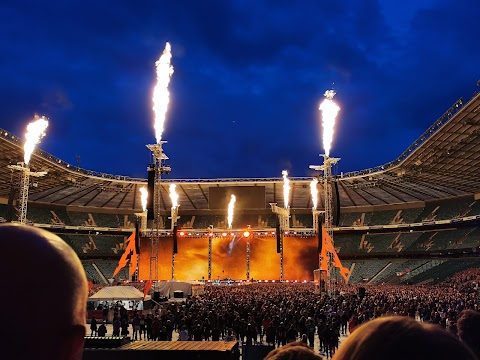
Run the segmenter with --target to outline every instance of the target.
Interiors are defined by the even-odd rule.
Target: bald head
[[[80,332],[80,325],[85,329],[86,307],[88,292],[87,279],[82,265],[78,257],[71,247],[55,234],[45,230],[26,225],[9,223],[0,225],[0,244],[1,250],[0,273],[5,277],[3,283],[9,284],[7,293],[0,297],[0,309],[15,309],[15,311],[4,311],[2,315],[5,324],[10,324],[1,330],[0,342],[11,346],[21,341],[18,346],[25,342],[38,341],[46,348],[51,341],[61,341],[68,342],[63,337],[68,335],[73,328]]]

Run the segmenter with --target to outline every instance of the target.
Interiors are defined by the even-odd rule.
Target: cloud
[[[154,140],[151,96],[155,82],[154,64],[168,40],[172,45],[174,73],[170,86],[171,102],[165,125],[166,151],[174,165],[171,176],[182,178],[223,177],[277,177],[284,166],[292,166],[292,177],[309,174],[308,165],[317,161],[321,148],[318,105],[325,90],[333,86],[338,93],[335,98],[341,107],[331,154],[341,154],[340,171],[358,170],[390,161],[404,150],[460,96],[469,97],[475,89],[480,51],[470,24],[475,24],[480,11],[473,0],[453,0],[407,2],[400,7],[384,0],[323,2],[307,0],[301,2],[279,1],[206,1],[200,2],[180,1],[171,2],[83,1],[36,3],[18,1],[3,8],[0,45],[7,55],[0,58],[0,104],[2,111],[0,126],[20,136],[30,117],[39,112],[50,118],[52,126],[42,144],[45,150],[67,161],[75,161],[75,154],[80,154],[86,167],[125,175],[142,174],[149,157],[145,145]]]

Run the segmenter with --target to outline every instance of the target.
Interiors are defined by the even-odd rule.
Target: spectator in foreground
[[[0,225],[0,244],[2,251],[0,261],[0,274],[10,274],[17,282],[13,288],[16,304],[22,311],[7,311],[11,306],[11,298],[4,296],[0,297],[0,308],[5,310],[2,316],[2,321],[10,326],[0,329],[0,345],[5,349],[10,348],[18,359],[47,359],[51,360],[82,359],[86,329],[86,308],[88,292],[87,278],[81,262],[76,254],[63,239],[48,231],[28,225],[7,223]],[[28,333],[24,332],[27,325]]]
[[[359,326],[346,340],[339,348],[333,357],[333,360],[381,360],[385,359],[394,360],[421,360],[425,359],[446,360],[456,359],[469,360],[477,359],[471,350],[457,338],[437,325],[421,323],[407,316],[386,316],[369,321]]]
[[[103,337],[105,337],[107,333],[107,329],[105,323],[105,321],[102,321],[101,325],[99,326],[97,331],[98,335],[98,336]]]
[[[457,321],[457,329],[459,337],[476,355],[480,360],[480,313],[472,309],[468,309],[462,311],[458,320]]]
[[[323,358],[319,355],[314,352],[307,344],[301,341],[297,341],[291,342],[285,345],[272,350],[268,353],[264,360],[322,360]]]

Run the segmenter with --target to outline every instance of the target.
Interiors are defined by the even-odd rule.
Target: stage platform
[[[144,359],[169,359],[176,360],[180,359],[217,360],[238,360],[240,355],[239,350],[239,345],[237,341],[229,341],[227,342],[221,341],[131,341],[126,344],[113,348],[85,348],[83,358],[87,360],[106,360],[113,359],[117,360]]]

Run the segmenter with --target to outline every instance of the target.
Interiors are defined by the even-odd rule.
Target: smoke
[[[237,244],[241,237],[240,236],[237,240],[236,237],[236,235],[233,235],[232,239],[229,245],[228,252],[228,256],[232,256],[231,255],[236,244]]]

